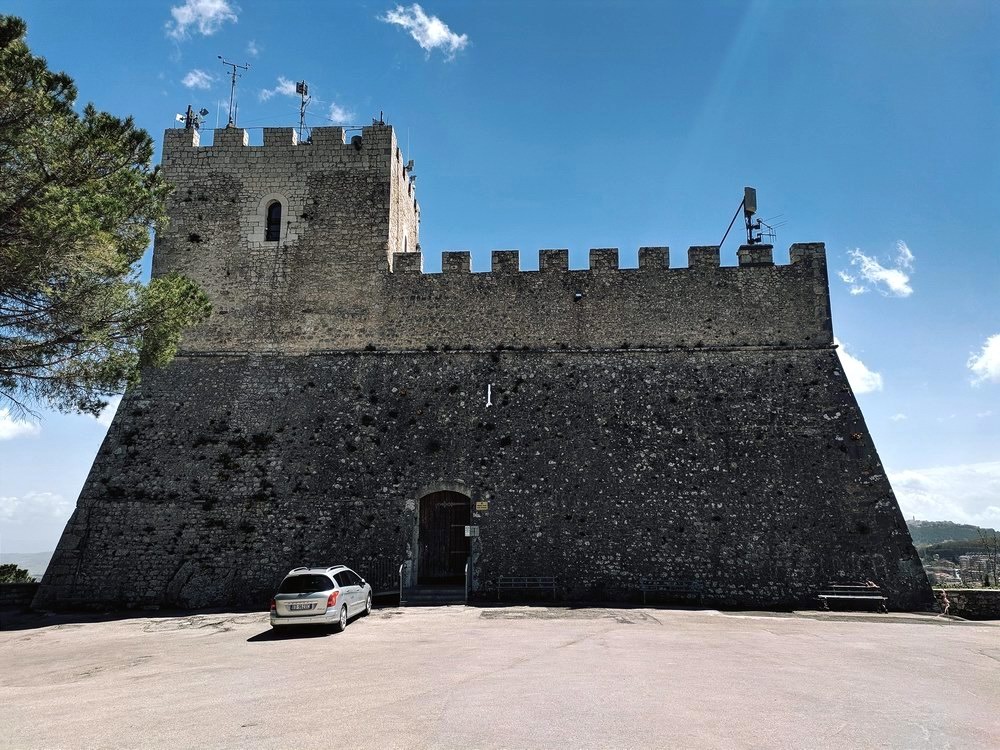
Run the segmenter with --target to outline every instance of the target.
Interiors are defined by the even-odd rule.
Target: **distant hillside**
[[[947,521],[934,521],[908,520],[907,524],[914,544],[917,548],[948,542],[980,541],[979,531],[983,530],[990,534],[994,533],[994,529],[988,528],[982,529],[978,526],[967,524],[959,524]]]
[[[26,553],[0,553],[0,564],[8,564],[12,563],[23,569],[26,569],[31,576],[40,580],[46,569],[52,556],[53,552]]]

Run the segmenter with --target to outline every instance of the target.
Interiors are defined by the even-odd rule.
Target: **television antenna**
[[[771,245],[776,239],[775,228],[758,217],[755,221],[753,218],[757,211],[757,202],[756,189],[752,187],[745,187],[743,199],[719,244],[721,248],[741,211],[744,215],[747,237],[747,244],[752,245],[760,243],[765,240]]]
[[[237,83],[237,78],[242,76],[236,71],[240,70],[247,71],[251,68],[249,64],[240,65],[232,62],[226,61],[220,54],[217,59],[221,60],[223,65],[231,68],[231,94],[229,108],[229,119],[226,127],[236,127],[236,116],[238,105],[236,102],[235,94]]]
[[[300,95],[300,115],[298,135],[298,142],[302,143],[302,133],[304,126],[304,120],[307,106],[311,102],[311,98],[308,93],[308,84],[305,80],[296,82],[295,92]]]

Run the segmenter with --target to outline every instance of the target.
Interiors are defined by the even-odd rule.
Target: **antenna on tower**
[[[295,92],[300,95],[300,117],[298,135],[298,142],[302,143],[302,134],[304,126],[304,120],[307,106],[312,99],[308,94],[308,85],[304,80],[296,83]]]
[[[238,108],[235,95],[237,83],[237,78],[242,76],[236,71],[239,70],[247,71],[251,68],[249,64],[240,65],[232,62],[227,61],[219,54],[218,59],[222,61],[222,64],[231,68],[231,93],[229,109],[229,119],[226,127],[236,127],[236,113]]]
[[[753,217],[757,211],[757,199],[755,187],[744,187],[744,197],[723,237],[719,244],[721,248],[741,211],[744,215],[747,237],[747,245],[753,245],[759,243],[765,238],[772,245],[776,237],[775,229],[759,218],[754,221]]]
[[[194,129],[196,130],[200,128],[205,116],[209,113],[208,109],[202,108],[199,112],[195,113],[191,105],[188,105],[185,114],[177,114],[175,118],[176,120],[184,123],[184,128],[188,130]]]

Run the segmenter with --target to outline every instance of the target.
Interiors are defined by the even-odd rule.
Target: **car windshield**
[[[329,590],[334,588],[334,584],[330,578],[321,574],[303,574],[286,577],[280,585],[278,593],[306,593]]]

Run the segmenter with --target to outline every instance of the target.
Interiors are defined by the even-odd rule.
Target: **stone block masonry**
[[[948,614],[971,620],[1000,620],[1000,589],[941,588],[934,590],[939,606],[943,606],[944,598],[948,599]]]
[[[184,356],[127,394],[46,578],[45,606],[129,603],[180,606],[261,605],[285,570],[304,562],[348,560],[363,571],[412,556],[415,502],[428,487],[455,481],[490,507],[476,518],[482,532],[475,561],[479,595],[488,594],[501,574],[553,574],[565,598],[632,600],[643,576],[702,581],[708,602],[724,605],[782,607],[811,605],[811,595],[832,578],[875,578],[885,587],[895,608],[918,608],[928,602],[923,573],[860,413],[832,348],[807,351],[416,352],[328,354],[302,357]],[[493,406],[486,407],[486,386],[491,386]]]
[[[418,242],[419,208],[391,128],[376,124],[349,140],[340,128],[314,129],[311,143],[298,144],[289,129],[268,129],[260,148],[235,129],[217,130],[213,146],[200,147],[194,131],[167,131],[163,171],[175,184],[168,228],[157,237],[153,273],[181,272],[200,281],[214,303],[211,320],[186,335],[178,359],[126,393],[37,596],[35,606],[263,606],[286,569],[302,564],[348,563],[363,573],[414,564],[440,537],[422,527],[421,502],[446,490],[465,500],[480,531],[467,550],[473,598],[492,596],[500,575],[554,576],[562,600],[638,601],[642,579],[699,583],[709,606],[811,607],[814,594],[834,579],[873,579],[888,592],[892,609],[930,609],[933,596],[833,343],[825,253],[822,244],[793,244],[786,265],[775,265],[770,246],[740,247],[738,267],[719,267],[719,247],[693,247],[686,267],[673,267],[667,247],[641,248],[638,269],[621,269],[616,249],[593,249],[588,270],[568,270],[566,250],[542,250],[537,271],[520,271],[517,252],[494,251],[490,271],[473,274],[468,253],[445,253],[442,274],[422,274]],[[281,203],[280,237],[268,239],[267,209]]]

